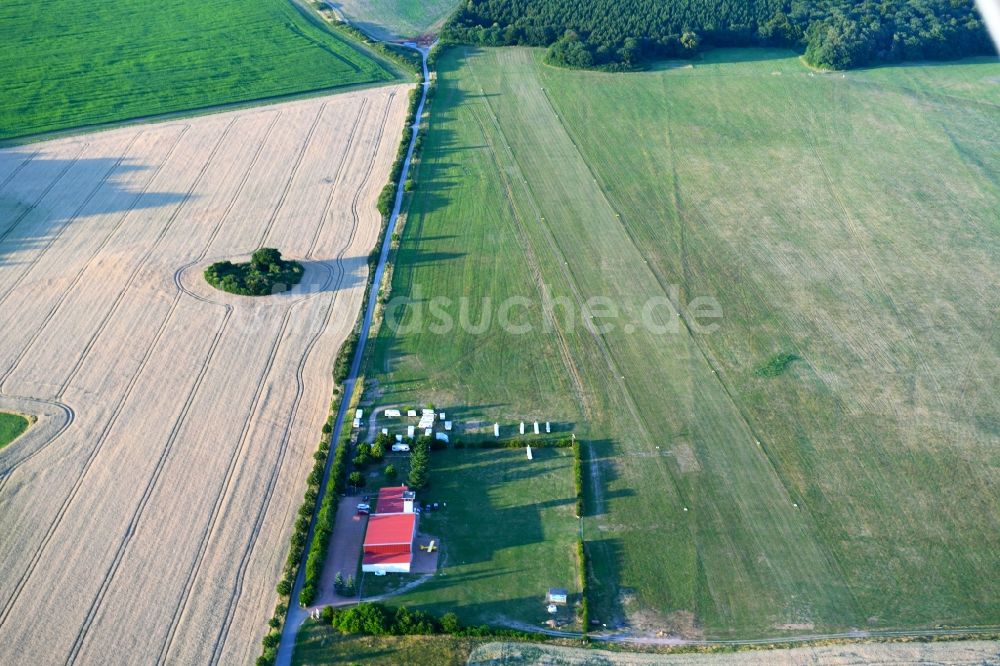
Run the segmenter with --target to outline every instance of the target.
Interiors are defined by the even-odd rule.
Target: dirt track
[[[395,155],[406,111],[406,87],[398,86],[98,133],[0,152],[0,402],[40,416],[39,427],[0,454],[0,663],[249,663],[257,656],[290,532],[332,388],[331,360],[357,316],[380,217],[373,206]],[[291,293],[261,299],[227,296],[204,285],[199,272],[210,261],[247,254],[264,244],[306,264],[304,284]]]

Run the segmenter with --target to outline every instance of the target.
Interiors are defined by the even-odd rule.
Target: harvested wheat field
[[[395,156],[406,113],[407,86],[396,86],[164,123],[138,126],[0,151],[0,408],[38,416],[38,424],[0,454],[0,663],[250,663],[258,653],[298,505],[332,391],[332,361],[360,310],[370,253],[381,222],[374,205]],[[241,257],[266,244],[306,266],[303,284],[284,294],[258,298],[234,296],[209,288],[200,273],[212,261]]]

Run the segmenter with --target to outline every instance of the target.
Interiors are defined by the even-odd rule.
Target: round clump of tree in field
[[[304,273],[304,268],[299,262],[283,260],[279,250],[272,248],[261,248],[253,253],[249,262],[237,264],[229,261],[218,262],[211,265],[204,271],[204,277],[209,284],[218,289],[235,294],[251,296],[261,296],[275,294],[287,291],[300,282]]]

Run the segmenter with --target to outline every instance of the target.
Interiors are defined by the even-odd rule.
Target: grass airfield
[[[440,84],[394,277],[393,296],[467,298],[471,323],[507,297],[525,297],[517,318],[535,324],[531,332],[432,332],[426,321],[396,335],[382,327],[371,370],[386,403],[434,403],[460,421],[554,420],[565,424],[590,444],[590,489],[584,533],[592,563],[591,618],[640,633],[664,630],[687,637],[758,637],[846,630],[1000,625],[999,530],[1000,357],[993,286],[1000,277],[1000,153],[1000,64],[984,60],[827,74],[813,73],[786,51],[714,51],[694,63],[667,63],[652,71],[624,75],[554,69],[541,64],[541,52],[525,49],[453,49],[439,60]],[[622,312],[613,331],[595,332],[582,321],[546,315],[543,293],[574,308],[593,295],[608,297]],[[723,309],[716,331],[700,333],[696,297],[713,297]],[[517,582],[496,578],[497,599]],[[651,298],[661,300],[652,316],[642,310]],[[652,333],[643,318],[674,332]]]

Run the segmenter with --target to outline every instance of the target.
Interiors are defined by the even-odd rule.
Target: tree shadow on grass
[[[588,577],[589,611],[592,623],[598,623],[612,629],[620,628],[626,625],[626,616],[622,606],[620,572],[622,570],[624,557],[621,539],[601,539],[584,541],[589,563]]]
[[[634,490],[625,488],[611,489],[612,483],[618,480],[617,460],[613,443],[607,439],[585,440],[581,448],[584,482],[584,516],[591,517],[605,515],[608,511],[608,500],[636,495]],[[596,478],[592,471],[595,465],[597,470]]]

